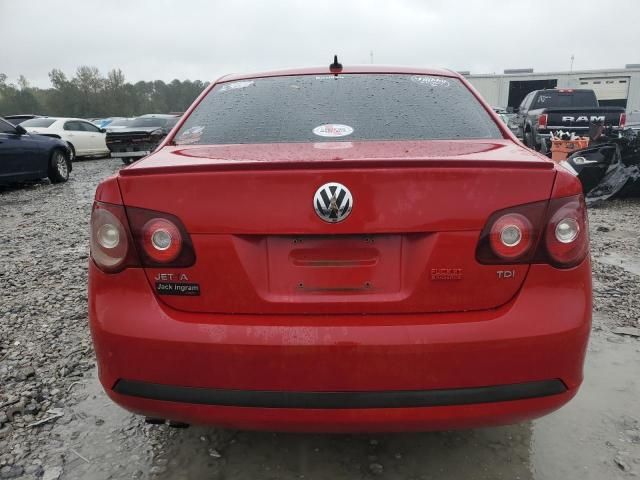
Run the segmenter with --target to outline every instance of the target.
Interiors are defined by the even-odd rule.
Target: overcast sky
[[[374,63],[443,67],[480,73],[502,72],[504,68],[532,67],[537,71],[569,70],[571,54],[575,55],[574,69],[621,68],[628,63],[640,63],[640,0],[531,1],[527,0],[274,0],[259,1],[148,0],[0,0],[0,70],[14,82],[21,73],[35,86],[49,86],[48,71],[58,67],[71,76],[79,65],[97,66],[103,73],[115,67],[122,69],[128,81],[185,79],[210,81],[225,73],[255,71],[286,67],[329,64],[333,54],[338,53],[343,64],[370,63],[372,50]]]

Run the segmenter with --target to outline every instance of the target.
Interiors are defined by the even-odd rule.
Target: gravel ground
[[[513,426],[457,432],[376,436],[350,435],[293,435],[241,432],[199,427],[182,430],[150,425],[110,403],[97,383],[91,342],[87,322],[86,267],[88,259],[88,219],[96,183],[122,167],[118,159],[77,162],[68,184],[52,185],[46,181],[0,190],[0,478],[92,479],[121,478],[367,478],[377,476],[392,478],[526,478],[630,478],[640,473],[640,386],[637,374],[640,369],[640,340],[621,333],[620,327],[640,328],[640,200],[612,201],[590,210],[595,302],[594,332],[589,352],[585,385],[576,399],[560,411],[537,421]]]
[[[622,326],[639,327],[640,317],[640,199],[626,199],[609,201],[589,210],[594,289],[594,311],[611,320],[605,324],[594,322],[594,328],[608,329]]]

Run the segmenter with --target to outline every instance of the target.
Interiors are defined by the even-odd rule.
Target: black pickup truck
[[[621,107],[601,107],[593,90],[585,89],[544,89],[530,92],[524,99],[518,109],[516,118],[511,121],[517,125],[519,133],[528,147],[539,150],[546,145],[545,140],[550,137],[551,132],[560,130],[580,134],[587,134],[591,123],[601,124],[609,127],[620,128],[624,127],[625,119],[625,109]]]

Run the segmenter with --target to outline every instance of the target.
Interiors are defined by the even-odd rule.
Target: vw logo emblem
[[[342,184],[334,182],[330,182],[323,185],[317,190],[314,196],[314,208],[318,216],[323,220],[330,223],[336,223],[341,221],[348,217],[351,212],[353,205],[353,199],[350,191]]]

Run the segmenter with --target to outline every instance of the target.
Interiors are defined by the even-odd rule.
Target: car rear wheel
[[[132,158],[122,158],[122,162],[126,165],[132,164],[133,160]]]
[[[57,183],[66,182],[69,177],[69,161],[63,151],[59,150],[54,150],[51,156],[49,168],[49,172],[48,177],[52,183]]]

